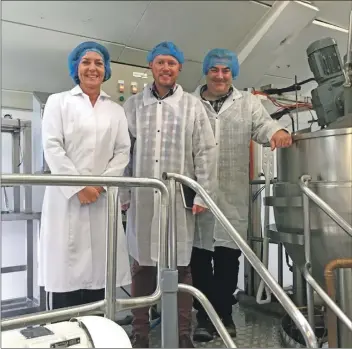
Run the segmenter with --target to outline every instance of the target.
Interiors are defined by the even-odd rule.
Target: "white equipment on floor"
[[[43,326],[30,327],[22,329],[9,330],[1,333],[1,347],[4,348],[92,348],[132,348],[130,340],[127,334],[121,326],[110,320],[99,316],[85,316],[71,319],[71,320]]]

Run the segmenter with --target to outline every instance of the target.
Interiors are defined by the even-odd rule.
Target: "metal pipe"
[[[352,268],[352,258],[346,258],[342,259],[335,259],[328,263],[325,267],[324,273],[327,293],[330,298],[334,301],[336,301],[336,296],[335,277],[334,273],[335,269],[346,268]],[[333,311],[329,308],[327,312],[328,332],[328,338],[329,348],[338,348],[337,335],[337,322],[336,316]]]
[[[350,11],[349,22],[348,38],[347,49],[346,65],[350,65],[352,62],[351,56],[352,40],[352,11]]]
[[[117,256],[118,250],[117,252],[118,234],[117,214],[116,203],[118,199],[117,196],[115,201],[115,196],[114,189],[109,187],[107,190],[108,222],[107,231],[106,246],[107,250],[106,259],[106,286],[105,290],[106,308],[106,317],[111,320],[115,322],[116,308],[116,292]]]
[[[251,185],[264,185],[266,183],[265,180],[255,179],[257,180],[250,180],[249,183]],[[273,184],[277,182],[277,179],[271,179],[270,182],[270,184]]]
[[[299,185],[302,191],[318,206],[337,224],[348,234],[352,237],[352,226],[347,223],[342,217],[323,200],[309,188],[306,184],[306,182],[311,180],[311,176],[307,175],[302,175],[300,181],[299,180]]]
[[[179,291],[189,293],[199,301],[205,310],[225,344],[227,348],[237,348],[237,347],[226,329],[217,313],[212,305],[206,297],[201,291],[194,287],[183,283],[178,284]]]
[[[51,311],[41,312],[33,314],[12,318],[1,321],[1,329],[2,331],[29,326],[30,325],[38,325],[54,321],[61,321],[70,319],[72,317],[78,317],[83,316],[90,315],[95,312],[104,313],[106,301],[104,300],[85,305],[66,308]]]
[[[195,181],[185,176],[173,173],[163,173],[163,179],[167,180],[173,178],[183,184],[187,185],[203,198],[203,200],[214,215],[223,227],[226,230],[259,275],[266,283],[272,292],[291,317],[302,334],[307,347],[317,348],[318,346],[314,332],[306,319],[275,280],[270,273],[264,266],[259,259],[241,236],[231,224],[204,189]]]
[[[169,210],[170,208],[169,219],[169,247],[168,251],[169,263],[169,268],[173,270],[177,270],[177,242],[176,213],[176,183],[174,179],[169,180],[169,187],[170,203]]]
[[[308,196],[302,193],[303,204],[303,208],[304,238],[304,248],[306,265],[311,273],[311,240],[310,217],[310,213],[309,200]],[[314,297],[313,290],[309,282],[306,286],[307,302],[308,320],[313,330],[315,330],[314,311]],[[306,178],[305,184],[310,179]]]
[[[283,246],[281,242],[279,243],[278,244],[278,282],[281,287],[283,287]]]
[[[352,330],[352,322],[344,313],[338,306],[328,295],[320,286],[315,280],[309,272],[307,266],[304,266],[302,270],[303,275],[306,280],[313,288],[321,298],[327,305],[337,316],[348,328],[351,332]]]
[[[269,216],[269,211],[270,207],[267,205],[265,205],[263,237],[263,263],[266,269],[268,269],[269,259],[269,242],[270,240],[268,236]],[[269,289],[266,285],[263,279],[260,282],[257,294],[256,300],[258,304],[267,304],[271,303],[271,293]],[[271,163],[269,159],[266,164],[265,175],[265,197],[270,197],[270,175],[269,177]],[[266,294],[266,299],[262,300],[264,289]]]

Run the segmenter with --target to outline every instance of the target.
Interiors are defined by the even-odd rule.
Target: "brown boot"
[[[149,348],[149,337],[142,336],[137,334],[138,335],[134,335],[132,339],[132,347],[135,348]]]
[[[181,335],[179,338],[179,348],[194,348],[194,345],[191,339],[190,335]]]

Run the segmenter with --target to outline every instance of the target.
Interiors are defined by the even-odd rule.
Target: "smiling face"
[[[92,89],[99,88],[103,82],[105,73],[104,62],[102,56],[96,52],[92,51],[93,52],[87,52],[82,58],[78,67],[78,76],[80,81],[80,85]]]
[[[222,65],[217,65],[211,68],[210,68],[206,77],[207,87],[210,93],[215,96],[222,96],[227,94],[232,83],[232,74],[231,69],[226,66]]]
[[[152,71],[154,79],[156,84],[164,88],[171,89],[175,84],[177,79],[181,68],[181,64],[172,56],[166,55],[158,55],[149,65]]]

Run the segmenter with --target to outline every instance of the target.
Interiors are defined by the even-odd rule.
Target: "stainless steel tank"
[[[348,223],[352,224],[352,127],[346,128],[330,129],[294,135],[294,143],[292,147],[284,149],[278,149],[277,156],[278,180],[273,189],[273,196],[270,200],[273,207],[277,230],[281,240],[292,259],[297,265],[302,266],[304,262],[302,193],[297,184],[302,175],[308,174],[313,178],[309,187],[343,217]],[[333,222],[329,217],[311,201],[310,206],[310,214],[312,238],[312,275],[324,288],[324,268],[327,263],[336,258],[352,258],[352,240],[350,236]]]

